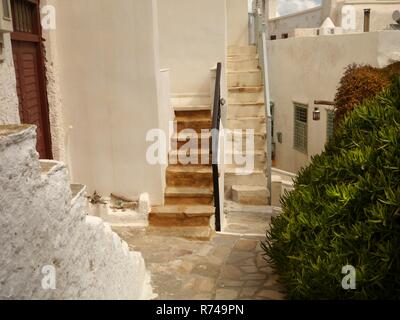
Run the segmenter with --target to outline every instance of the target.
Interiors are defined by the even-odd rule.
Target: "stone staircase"
[[[251,155],[254,159],[254,167],[251,171],[240,165],[235,163],[227,165],[225,171],[225,197],[241,204],[264,205],[268,204],[270,193],[267,188],[266,171],[266,165],[267,159],[266,150],[266,124],[263,81],[259,63],[257,51],[255,46],[237,47],[228,47],[228,106],[227,127],[230,131],[241,129],[243,134],[239,135],[232,132],[228,133],[227,138],[234,142],[233,150],[226,153],[229,157],[233,154],[238,154],[244,157]],[[254,129],[254,147],[250,147],[246,148],[246,140],[247,138],[246,129]]]
[[[148,276],[143,258],[139,252],[130,251],[127,243],[120,238],[110,227],[99,218],[88,216],[86,189],[84,185],[70,184],[68,170],[63,163],[47,160],[39,160],[36,150],[36,127],[29,125],[0,125],[0,217],[2,252],[0,263],[0,299],[68,299],[149,299]],[[45,265],[56,268],[56,290],[45,290],[40,287],[43,278],[42,269]]]
[[[203,101],[189,98],[181,99],[174,107],[175,112],[176,130],[172,137],[171,144],[172,148],[169,159],[169,165],[166,171],[166,179],[165,202],[163,206],[154,206],[149,216],[150,232],[164,235],[179,236],[199,240],[209,240],[214,228],[213,221],[215,210],[213,203],[212,172],[209,143],[211,123],[211,106],[208,98]],[[190,143],[190,149],[185,147]]]

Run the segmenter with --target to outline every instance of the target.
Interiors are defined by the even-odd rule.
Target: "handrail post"
[[[211,152],[212,160],[213,182],[214,199],[215,213],[215,227],[217,232],[221,232],[221,216],[220,199],[219,176],[219,136],[221,116],[221,80],[222,64],[218,62],[217,67],[216,74],[215,91],[214,96],[211,135]]]
[[[262,59],[262,66],[264,82],[264,94],[265,108],[265,112],[267,119],[267,138],[266,142],[267,152],[267,186],[270,193],[269,204],[270,206],[272,203],[272,113],[271,108],[270,87],[268,71],[267,42],[266,38],[267,30],[267,23],[263,22],[261,10],[258,8],[259,24],[259,29],[261,39]]]

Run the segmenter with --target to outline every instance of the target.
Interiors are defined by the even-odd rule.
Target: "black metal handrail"
[[[211,150],[212,160],[213,182],[214,203],[215,209],[215,217],[216,231],[221,231],[221,218],[220,201],[219,178],[219,135],[221,119],[221,105],[223,105],[223,101],[221,98],[221,80],[222,64],[218,62],[217,66],[214,98],[213,107],[212,125],[211,132]]]

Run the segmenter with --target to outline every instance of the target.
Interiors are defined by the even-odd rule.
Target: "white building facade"
[[[312,156],[321,153],[332,133],[333,123],[333,103],[339,82],[347,66],[354,63],[361,64],[368,64],[375,67],[383,67],[400,60],[400,32],[397,24],[392,17],[394,12],[400,9],[400,1],[322,1],[322,5],[308,10],[286,16],[277,17],[275,0],[265,2],[266,16],[269,16],[268,23],[269,38],[268,49],[271,97],[274,103],[274,123],[275,165],[278,169],[295,173],[310,162]],[[321,120],[313,121],[313,112],[317,107],[321,113]]]

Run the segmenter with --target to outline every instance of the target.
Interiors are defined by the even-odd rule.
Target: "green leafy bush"
[[[282,201],[283,207],[282,215],[273,219],[264,247],[269,258],[281,277],[282,282],[288,289],[288,299],[400,299],[400,78],[394,80],[392,86],[381,93],[374,99],[365,101],[344,119],[334,138],[326,147],[326,151],[312,159],[311,165],[301,171],[295,183],[295,190],[287,194]],[[342,285],[342,266],[353,265],[357,271],[357,290],[343,290]]]

